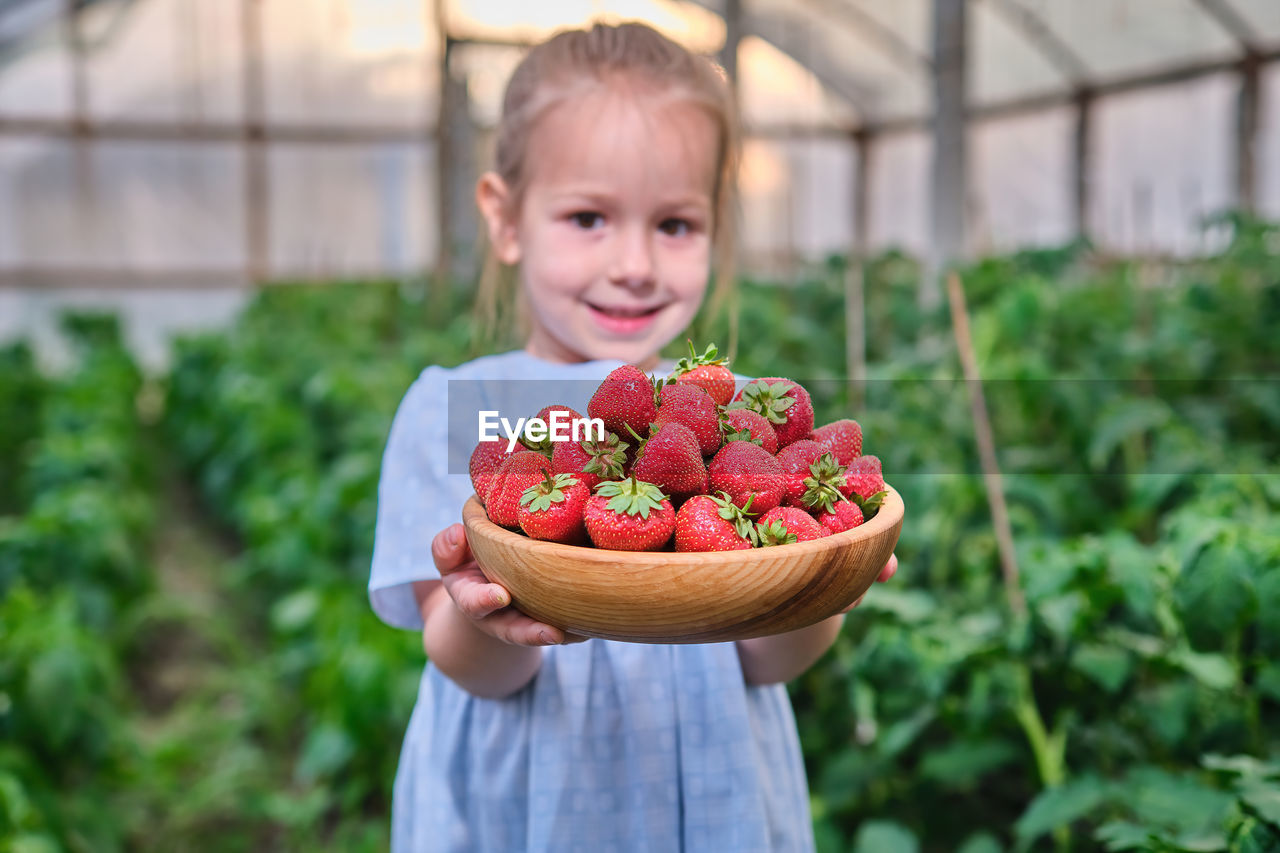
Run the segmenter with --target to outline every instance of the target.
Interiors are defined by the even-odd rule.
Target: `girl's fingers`
[[[501,640],[514,645],[535,646],[557,645],[567,642],[565,633],[559,629],[536,621],[513,609],[509,609],[494,613],[484,619],[479,623],[484,630]]]
[[[472,561],[472,555],[468,544],[466,540],[465,529],[462,524],[456,523],[443,530],[434,537],[431,549],[434,562],[442,576]]]
[[[510,604],[510,595],[503,586],[488,582],[478,568],[473,566],[468,568],[457,569],[444,575],[444,583],[447,591],[458,607],[465,615],[476,620],[482,619]]]
[[[895,554],[890,556],[889,560],[880,574],[877,579],[878,582],[884,582],[889,580],[896,573],[898,566],[898,560]]]

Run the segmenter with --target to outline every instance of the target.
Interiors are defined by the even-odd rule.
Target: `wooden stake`
[[[947,288],[956,342],[965,380],[970,392],[971,407],[983,476],[998,547],[1003,577],[1011,610],[1019,616],[1026,616],[1026,605],[1021,585],[1010,522],[1003,492],[1002,480],[996,456],[994,440],[970,333],[967,310],[961,279],[952,271],[947,277]]]

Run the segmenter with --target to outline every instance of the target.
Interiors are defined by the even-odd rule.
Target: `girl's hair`
[[[527,159],[530,138],[538,121],[554,106],[619,79],[676,96],[704,109],[717,126],[716,179],[712,199],[714,211],[713,253],[716,280],[706,316],[713,319],[732,295],[734,246],[729,219],[734,214],[739,140],[734,96],[722,72],[709,59],[696,55],[645,24],[626,23],[615,26],[596,24],[589,30],[564,31],[530,50],[516,68],[507,85],[495,142],[494,167],[509,189],[510,215],[516,215],[527,187],[530,169]],[[501,264],[490,250],[486,258],[477,294],[476,308],[484,343],[491,343],[513,325],[524,335],[527,312],[522,293],[515,293],[513,270]],[[515,317],[508,315],[506,306],[515,306]],[[729,352],[736,348],[736,340],[730,340]]]

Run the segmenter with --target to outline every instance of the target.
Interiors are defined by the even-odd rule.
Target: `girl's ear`
[[[502,178],[494,172],[486,172],[479,179],[476,190],[476,198],[477,204],[486,222],[490,243],[495,256],[502,264],[513,265],[519,261],[520,253],[516,226],[509,214],[510,191]]]

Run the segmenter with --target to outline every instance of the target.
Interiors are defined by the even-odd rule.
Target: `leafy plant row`
[[[182,462],[198,484],[204,507],[243,544],[244,554],[229,570],[228,594],[261,651],[236,692],[246,697],[246,724],[262,754],[272,757],[262,776],[230,803],[229,821],[257,832],[283,832],[290,846],[386,849],[391,783],[423,661],[420,637],[387,629],[371,612],[365,595],[382,449],[397,402],[425,364],[455,358],[470,338],[467,324],[447,320],[460,309],[437,311],[420,294],[388,283],[271,289],[262,293],[233,331],[180,341],[167,403],[166,430]],[[270,812],[254,807],[260,792],[271,795]]]
[[[10,475],[22,483],[25,512],[0,518],[0,768],[0,850],[118,850],[125,833],[124,820],[112,804],[127,775],[132,753],[126,721],[134,712],[124,665],[129,616],[151,584],[146,552],[153,516],[151,470],[135,404],[142,378],[124,347],[113,318],[73,315],[64,324],[79,349],[78,366],[63,379],[45,381],[35,375],[25,350],[12,351],[4,389],[12,417],[3,434],[21,467]]]

